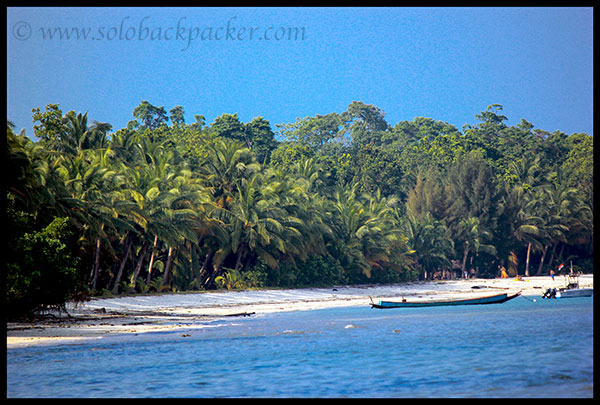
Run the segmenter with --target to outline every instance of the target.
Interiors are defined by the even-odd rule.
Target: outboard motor
[[[549,299],[556,298],[556,292],[557,292],[556,288],[548,288],[544,294],[543,293],[542,298],[547,298]]]

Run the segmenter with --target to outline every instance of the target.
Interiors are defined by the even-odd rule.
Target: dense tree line
[[[512,276],[545,274],[562,262],[572,261],[575,270],[592,271],[593,249],[593,137],[582,133],[570,135],[536,129],[524,119],[516,126],[506,126],[501,105],[493,105],[474,117],[479,123],[459,129],[447,123],[420,117],[391,126],[380,108],[354,101],[345,112],[303,118],[275,128],[261,116],[243,124],[236,114],[223,114],[207,125],[203,116],[196,114],[194,123],[186,123],[181,105],[168,111],[142,100],[127,127],[113,132],[110,123],[88,122],[87,113],[62,112],[57,104],[33,111],[35,142],[7,125],[7,168],[6,189],[8,242],[7,279],[7,304],[10,315],[20,315],[90,295],[198,290],[221,288],[285,287],[363,283],[387,283],[475,274],[481,277],[496,277],[500,266],[505,266]]]

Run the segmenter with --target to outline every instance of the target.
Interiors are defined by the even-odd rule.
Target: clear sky
[[[195,114],[203,114],[208,124],[223,113],[238,114],[243,123],[261,115],[273,125],[294,122],[297,118],[344,111],[353,100],[382,108],[390,125],[420,116],[448,122],[460,130],[464,124],[476,124],[475,116],[493,103],[502,104],[510,126],[524,118],[543,130],[593,133],[593,8],[478,8],[7,8],[7,118],[32,137],[31,109],[57,102],[63,111],[88,112],[89,121],[110,122],[115,130],[125,127],[134,109],[143,99],[168,110],[177,105],[184,106],[186,122],[191,123]],[[57,28],[68,30],[72,38],[60,40]],[[76,40],[73,28],[79,29],[80,37]]]

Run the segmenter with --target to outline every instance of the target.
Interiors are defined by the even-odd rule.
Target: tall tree
[[[184,114],[184,110],[183,107],[178,105],[169,110],[170,118],[173,125],[180,126],[184,124],[185,124]]]
[[[147,101],[142,100],[140,104],[133,110],[133,114],[134,118],[141,121],[141,125],[147,128],[152,129],[156,129],[162,124],[167,122],[169,118],[164,108],[165,107],[158,107],[153,105]]]
[[[215,119],[210,128],[217,136],[244,143],[248,148],[252,147],[245,131],[244,124],[240,120],[236,112],[235,114],[223,114]]]
[[[385,113],[380,109],[373,105],[367,105],[359,101],[353,101],[348,107],[346,111],[340,115],[344,123],[343,135],[351,139],[353,144],[356,145],[371,143],[379,144],[381,141],[382,133],[389,130],[390,126],[385,119]]]
[[[494,221],[496,216],[496,184],[489,166],[478,151],[472,151],[458,161],[449,169],[445,184],[447,197],[451,203],[447,211],[446,223],[455,233],[459,221],[466,218],[475,217],[479,219],[481,225],[488,229],[495,229]]]
[[[249,144],[249,147],[256,156],[258,162],[263,163],[268,162],[271,152],[277,145],[277,141],[275,140],[273,131],[271,130],[270,123],[262,117],[257,117],[250,122],[244,125],[245,136]]]

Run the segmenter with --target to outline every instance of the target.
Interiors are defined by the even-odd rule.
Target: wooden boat
[[[404,300],[399,302],[393,301],[381,301],[377,304],[371,303],[372,308],[382,309],[401,308],[423,307],[446,306],[471,305],[498,304],[508,301],[521,295],[521,290],[515,294],[509,295],[505,293],[489,296],[455,300],[442,300],[418,301],[408,302]]]

